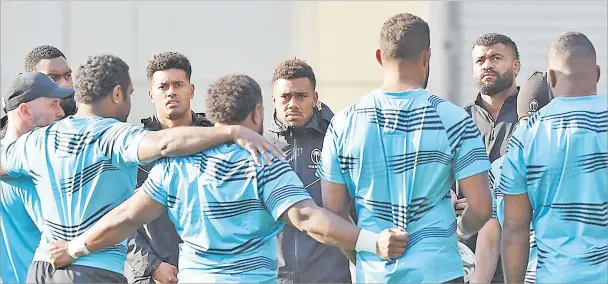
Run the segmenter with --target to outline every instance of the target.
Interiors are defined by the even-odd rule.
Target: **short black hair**
[[[183,70],[186,74],[189,82],[191,80],[192,68],[190,62],[186,56],[180,53],[176,52],[165,52],[154,55],[153,58],[148,62],[147,71],[147,76],[148,80],[152,79],[155,72],[165,70],[172,69],[176,69]]]
[[[312,89],[315,90],[316,86],[316,78],[313,70],[311,66],[304,61],[297,58],[287,60],[280,63],[275,69],[271,83],[274,84],[277,80],[282,79],[288,80],[292,79],[303,78],[308,78],[311,84]]]
[[[120,85],[125,95],[128,87],[131,83],[129,72],[129,66],[120,58],[116,56],[108,54],[89,56],[87,60],[84,64],[80,65],[76,74],[74,82],[74,87],[76,95],[76,101],[80,103],[89,104],[99,101],[111,93],[113,89],[116,85]]]
[[[213,123],[240,123],[255,109],[256,105],[262,103],[262,98],[261,89],[258,83],[252,78],[246,75],[240,74],[233,74],[224,76],[220,78],[210,85],[207,91],[206,106],[206,115]]]
[[[66,58],[64,54],[57,48],[53,46],[49,45],[41,45],[36,47],[26,55],[24,64],[24,68],[26,72],[33,72],[37,71],[36,66],[41,60],[46,59],[52,59],[60,57]]]
[[[486,33],[479,36],[474,42],[473,47],[478,46],[488,47],[497,44],[502,44],[512,48],[514,52],[515,59],[520,59],[520,56],[517,45],[515,43],[512,39],[505,35],[497,33]]]
[[[382,57],[383,60],[409,60],[418,58],[424,51],[430,49],[430,31],[428,23],[419,17],[408,13],[401,13],[390,18],[384,23],[381,30],[379,44]]]
[[[568,59],[572,60],[575,58],[580,58],[585,57],[593,60],[594,62],[596,59],[596,53],[595,49],[593,45],[586,35],[582,33],[578,32],[569,32],[562,34],[559,38],[552,42],[549,54],[565,60]]]

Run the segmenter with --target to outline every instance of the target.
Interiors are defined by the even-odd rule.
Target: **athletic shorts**
[[[127,279],[122,275],[108,270],[79,265],[71,265],[58,269],[54,269],[49,262],[35,261],[29,267],[27,278],[27,283],[127,283]]]

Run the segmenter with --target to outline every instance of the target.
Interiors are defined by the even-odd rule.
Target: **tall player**
[[[429,27],[425,21],[414,15],[403,13],[392,17],[385,22],[380,33],[380,48],[375,54],[384,71],[384,83],[379,89],[365,96],[336,115],[329,127],[325,139],[318,174],[322,179],[323,201],[325,207],[347,219],[350,201],[354,197],[358,220],[358,225],[372,236],[384,229],[396,226],[409,234],[409,246],[403,257],[387,261],[367,252],[356,253],[357,283],[391,283],[396,282],[439,283],[450,281],[463,282],[463,264],[458,250],[457,231],[464,236],[477,232],[491,216],[492,204],[487,175],[490,163],[478,130],[468,114],[462,109],[426,91],[431,53]],[[458,223],[450,197],[450,187],[454,180],[458,181],[469,203]]]
[[[528,240],[530,223],[535,231],[538,260],[536,275],[536,283],[606,283],[608,279],[608,179],[608,102],[605,95],[597,95],[597,84],[600,74],[600,69],[596,62],[595,47],[583,33],[569,32],[562,35],[550,45],[548,59],[548,82],[554,97],[552,101],[530,118],[526,124],[517,128],[509,141],[509,148],[504,162],[498,190],[504,193],[504,222],[502,248],[503,266],[507,283],[523,283],[528,261],[529,244]]]

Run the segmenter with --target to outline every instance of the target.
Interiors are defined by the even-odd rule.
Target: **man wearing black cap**
[[[0,182],[1,191],[0,196],[0,222],[2,242],[0,242],[0,275],[3,283],[25,282],[28,268],[34,256],[35,250],[40,240],[41,234],[38,228],[43,222],[40,213],[40,202],[34,188],[34,184],[29,176],[19,178],[3,178]],[[13,141],[23,134],[37,127],[45,126],[64,116],[64,112],[60,106],[60,99],[71,96],[74,92],[72,88],[62,88],[58,86],[46,75],[38,72],[20,73],[10,84],[6,90],[3,99],[4,106],[10,119],[0,141],[2,147]]]
[[[503,195],[499,191],[497,187],[499,183],[502,165],[505,154],[492,163],[492,169],[490,173],[490,181],[493,192],[494,202],[492,219],[489,220],[479,232],[477,241],[475,281],[471,282],[486,283],[490,283],[495,273],[495,268],[499,265],[500,245],[501,236],[504,217]],[[532,115],[547,104],[551,99],[549,88],[547,83],[546,74],[536,71],[530,75],[522,86],[516,99],[519,124],[525,123]],[[534,238],[534,231],[530,227],[530,255],[526,274],[525,283],[535,283],[535,275],[537,259],[537,253]]]

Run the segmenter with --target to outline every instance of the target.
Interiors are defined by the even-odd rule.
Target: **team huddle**
[[[182,53],[166,52],[155,55],[147,64],[148,94],[157,114],[141,120],[143,127],[127,123],[134,91],[128,65],[117,56],[106,54],[91,56],[75,71],[74,81],[64,53],[49,45],[38,46],[26,56],[25,70],[13,79],[4,92],[0,166],[1,253],[0,272],[2,283],[278,283],[521,283],[608,283],[608,99],[596,93],[600,72],[593,45],[583,33],[571,32],[560,35],[549,47],[546,72],[533,72],[519,88],[514,81],[520,70],[519,52],[513,40],[502,34],[482,34],[472,46],[473,72],[479,91],[476,101],[463,109],[426,90],[431,56],[429,25],[416,15],[401,13],[390,18],[382,25],[376,58],[385,73],[382,86],[335,114],[319,100],[313,69],[302,60],[292,59],[279,63],[272,78],[273,116],[266,117],[260,85],[246,74],[229,74],[218,79],[205,90],[206,112],[196,114],[189,105],[195,93],[190,62]],[[356,266],[356,279],[350,279],[349,262]],[[465,252],[474,253],[474,262]]]

